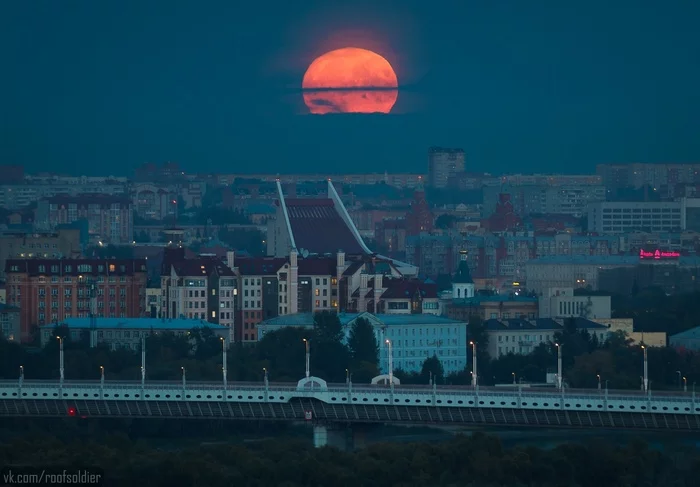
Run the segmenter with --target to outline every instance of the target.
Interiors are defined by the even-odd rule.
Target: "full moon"
[[[315,59],[308,68],[303,78],[302,85],[304,102],[312,114],[339,113],[389,113],[398,99],[398,79],[390,63],[380,55],[365,49],[348,47],[328,52]]]

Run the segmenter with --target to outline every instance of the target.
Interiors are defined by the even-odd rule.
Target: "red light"
[[[77,412],[75,407],[69,407],[67,411],[68,415],[72,417],[76,415],[76,411]]]

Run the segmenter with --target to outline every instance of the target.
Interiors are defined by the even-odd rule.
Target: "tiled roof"
[[[341,249],[348,254],[361,254],[365,253],[348,226],[337,211],[331,199],[295,198],[284,198],[294,239],[297,249],[319,254],[335,254]]]
[[[228,327],[221,325],[207,322],[203,320],[183,319],[137,318],[96,318],[95,327],[99,329],[154,330],[191,330],[195,328],[210,328],[213,330],[228,330]],[[91,318],[67,318],[61,323],[71,329],[89,329],[91,326]],[[55,324],[48,324],[40,327],[53,329]]]
[[[488,331],[517,331],[522,330],[563,331],[563,326],[552,318],[541,318],[533,320],[517,319],[488,319],[484,323]],[[607,326],[580,317],[575,319],[577,330],[608,330]]]
[[[453,299],[452,304],[456,306],[477,306],[483,303],[504,302],[537,303],[538,299],[536,297],[495,294],[497,295],[485,296],[474,296],[473,298]]]
[[[235,276],[235,273],[220,259],[216,257],[201,257],[194,259],[185,259],[171,264],[177,275],[183,277],[210,276],[215,272],[220,276]]]
[[[307,257],[309,258],[298,259],[298,276],[325,276],[327,275],[336,276],[336,258],[330,257]]]
[[[88,275],[92,276],[105,275],[112,275],[116,276],[125,275],[132,275],[139,272],[146,272],[146,259],[7,259],[5,269],[6,273],[26,273],[32,276],[48,275],[67,276],[71,276]],[[78,266],[90,266],[90,271],[85,271],[84,267]],[[57,266],[57,272],[52,271],[53,266]],[[43,266],[44,271],[40,273],[40,266]],[[99,266],[102,266],[103,271],[99,272]],[[114,270],[109,271],[112,264]],[[79,272],[79,268],[84,270]],[[16,268],[19,270],[10,270]]]
[[[269,276],[277,273],[282,266],[287,263],[287,258],[265,257],[251,257],[249,258],[241,258],[237,259],[235,265],[238,269],[240,274],[246,276]]]
[[[383,285],[386,289],[382,296],[382,299],[404,299],[413,298],[418,292],[423,299],[437,298],[437,286],[433,283],[429,283],[416,279],[407,280],[399,279],[388,279],[383,281]]]

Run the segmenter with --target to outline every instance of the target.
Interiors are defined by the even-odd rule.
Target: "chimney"
[[[294,247],[290,252],[290,267],[294,268],[298,267],[298,253],[297,251]]]
[[[226,254],[226,260],[227,266],[231,269],[233,269],[235,264],[235,252],[233,251],[227,251]]]

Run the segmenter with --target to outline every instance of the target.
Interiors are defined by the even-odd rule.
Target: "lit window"
[[[216,311],[212,311],[211,314],[212,314],[212,318],[216,318]]]

